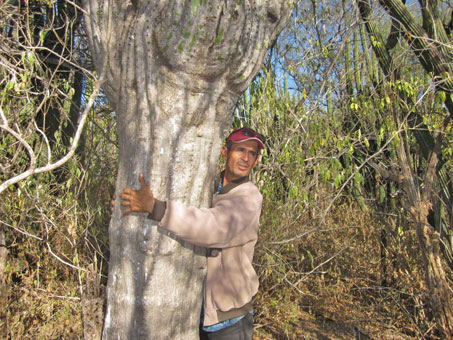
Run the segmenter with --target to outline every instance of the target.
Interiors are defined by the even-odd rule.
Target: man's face
[[[259,149],[258,142],[252,140],[231,144],[233,145],[229,151],[225,145],[221,151],[222,156],[225,161],[225,173],[223,186],[235,180],[249,175],[250,171],[257,165],[258,161]]]

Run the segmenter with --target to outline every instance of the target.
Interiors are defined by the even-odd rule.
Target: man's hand
[[[123,201],[120,205],[130,207],[127,209],[123,210],[122,214],[124,215],[133,212],[138,212],[151,213],[154,207],[155,201],[152,191],[145,182],[143,174],[139,173],[139,181],[142,187],[138,190],[134,190],[126,187],[120,195]]]

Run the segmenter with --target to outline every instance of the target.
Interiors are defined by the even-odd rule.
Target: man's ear
[[[261,154],[260,156],[259,154],[254,162],[254,165],[253,163],[252,168],[255,168],[258,164],[261,158]]]
[[[257,155],[257,157],[253,165],[252,164],[252,168],[254,168],[258,165],[262,158],[263,150],[258,148]]]
[[[228,148],[224,145],[223,147],[222,145],[221,154],[222,158],[225,160],[226,160],[228,151]]]

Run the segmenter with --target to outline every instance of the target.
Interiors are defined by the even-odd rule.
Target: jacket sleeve
[[[244,244],[257,237],[258,223],[261,211],[262,197],[258,189],[255,185],[251,184],[241,188],[244,185],[239,186],[226,194],[217,196],[211,209],[203,208],[188,207],[179,202],[167,201],[167,205],[165,214],[159,225],[173,233],[176,236],[192,244],[207,247],[224,248]]]

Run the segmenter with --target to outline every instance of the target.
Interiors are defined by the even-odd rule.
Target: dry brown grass
[[[274,229],[285,223],[284,217],[278,217],[278,208],[265,208],[260,245],[256,259],[261,280],[260,292],[255,301],[256,337],[264,339],[437,339],[427,305],[415,236],[408,225],[401,225],[396,236],[389,237],[385,255],[388,273],[384,273],[383,258],[381,252],[381,232],[392,220],[380,219],[360,210],[355,204],[345,203],[334,207],[327,215],[321,231],[308,234],[292,242],[276,245],[275,235],[283,235]],[[302,217],[299,225],[310,231],[319,222],[313,218],[309,219]]]
[[[77,282],[74,277],[58,274],[58,271],[50,270],[48,275],[42,275],[49,267],[41,268],[40,280],[38,283],[36,270],[27,269],[18,276],[17,268],[21,266],[17,264],[18,259],[10,256],[9,261],[9,269],[5,272],[6,284],[3,294],[2,300],[6,306],[4,317],[1,321],[1,326],[7,335],[6,339],[82,339],[83,329],[82,325],[80,301]],[[52,265],[58,267],[54,262]]]

